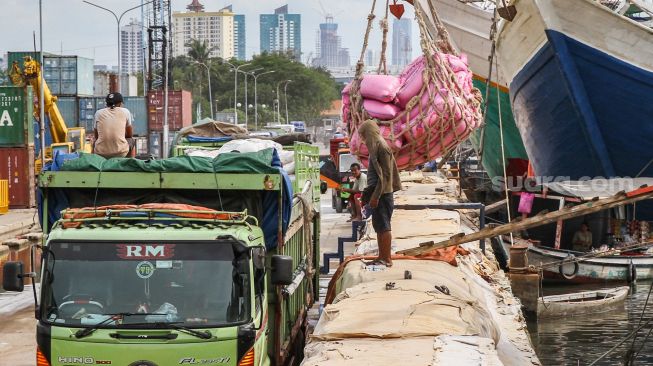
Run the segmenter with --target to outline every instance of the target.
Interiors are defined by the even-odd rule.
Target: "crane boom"
[[[49,117],[50,123],[50,130],[53,142],[56,143],[62,143],[66,142],[68,131],[67,126],[56,104],[57,97],[53,96],[45,80],[43,80],[43,90],[45,114]],[[28,56],[27,56],[24,62],[24,66],[23,75],[25,79],[25,82],[32,86],[36,96],[40,96],[41,78],[43,77],[41,74],[39,65],[37,61]],[[36,117],[40,115],[39,105],[37,102],[34,109]]]

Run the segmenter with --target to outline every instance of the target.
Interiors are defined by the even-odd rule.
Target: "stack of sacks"
[[[411,168],[425,163],[443,155],[465,139],[471,131],[480,126],[481,118],[480,93],[472,86],[472,72],[468,69],[466,55],[458,56],[440,53],[436,56],[454,73],[450,76],[449,70],[442,70],[441,74],[436,74],[436,81],[426,72],[427,66],[423,56],[416,59],[397,77],[385,75],[364,75],[360,85],[360,94],[362,98],[362,106],[368,116],[386,123],[380,126],[381,132],[394,152],[399,169]],[[366,164],[368,155],[367,149],[360,139],[357,128],[364,120],[353,120],[351,113],[350,84],[342,90],[343,110],[343,121],[348,122],[351,133],[350,146],[353,152]],[[450,78],[456,87],[450,90],[443,81]],[[425,79],[430,81],[423,93]]]

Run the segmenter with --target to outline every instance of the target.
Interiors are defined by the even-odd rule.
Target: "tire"
[[[632,261],[633,260],[631,260],[628,266],[627,275],[627,282],[630,283],[635,283],[637,279],[637,276],[636,267]]]
[[[578,262],[573,262],[574,266],[574,270],[572,274],[568,274],[564,272],[563,264],[559,264],[559,272],[562,277],[568,280],[575,278],[579,271],[579,266]],[[573,259],[574,255],[571,255],[567,258],[569,258]]]
[[[339,198],[336,193],[335,190],[332,189],[332,209],[336,210],[336,200],[339,199]]]
[[[344,208],[343,206],[344,206],[343,200],[341,197],[337,196],[335,198],[335,209],[337,213],[342,213]]]

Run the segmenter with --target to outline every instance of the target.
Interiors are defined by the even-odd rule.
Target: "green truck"
[[[317,147],[297,143],[295,149],[296,173],[292,182],[269,159],[277,154],[271,149],[249,154],[227,153],[213,160],[185,156],[150,162],[133,159],[105,159],[89,154],[65,162],[59,170],[42,172],[39,179],[43,233],[48,234],[41,249],[42,261],[41,273],[23,273],[23,262],[7,262],[3,269],[3,287],[9,291],[22,291],[24,277],[40,277],[40,294],[35,313],[37,320],[37,365],[231,365],[235,366],[296,364],[301,358],[305,339],[308,311],[318,297],[319,287],[315,269],[319,267],[319,159]]]

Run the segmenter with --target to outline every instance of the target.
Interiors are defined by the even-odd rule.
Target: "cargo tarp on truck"
[[[266,247],[271,250],[277,246],[279,215],[278,195],[275,191],[257,193],[228,190],[220,190],[220,179],[216,178],[216,196],[209,197],[204,193],[182,190],[168,190],[163,195],[161,190],[133,189],[128,190],[114,189],[109,196],[105,188],[102,195],[97,195],[95,189],[76,189],[74,195],[66,193],[66,189],[55,189],[49,196],[48,228],[52,226],[60,217],[60,212],[66,208],[94,207],[117,204],[164,203],[189,203],[218,210],[225,210],[239,212],[246,209],[250,215],[255,216],[260,222],[265,235]],[[121,158],[107,159],[95,154],[57,154],[50,165],[46,166],[45,170],[58,171],[100,172],[100,174],[115,172],[150,173],[203,173],[226,174],[280,174],[283,178],[283,199],[281,213],[283,235],[288,228],[292,208],[293,190],[290,178],[283,169],[276,151],[271,148],[251,153],[222,153],[214,159],[199,157],[182,156],[160,160],[145,161],[136,159]],[[39,193],[39,211],[42,206]]]

